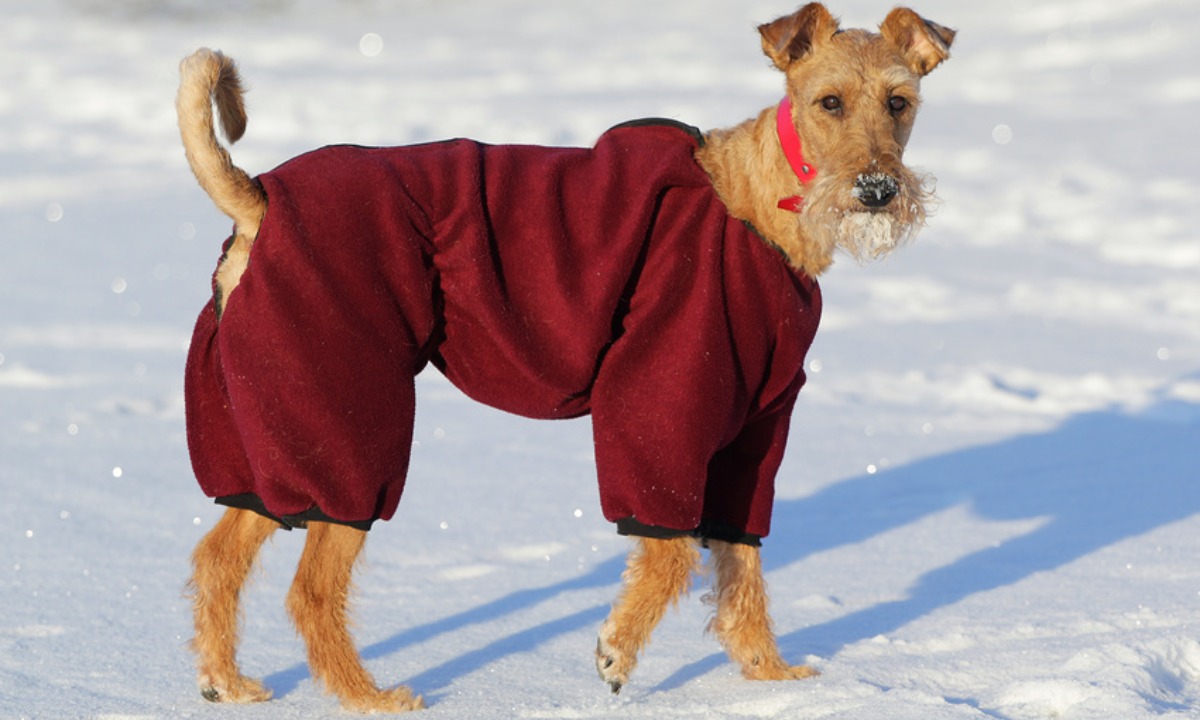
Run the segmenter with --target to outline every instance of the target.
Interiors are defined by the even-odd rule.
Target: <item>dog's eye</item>
[[[821,105],[826,111],[833,112],[839,111],[842,107],[842,103],[840,98],[834,95],[830,95],[821,99]]]
[[[898,114],[909,108],[909,102],[906,98],[899,96],[892,96],[888,102],[889,109],[894,114]]]

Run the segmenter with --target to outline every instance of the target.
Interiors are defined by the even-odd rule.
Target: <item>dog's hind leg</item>
[[[715,570],[714,590],[711,597],[717,608],[709,627],[733,661],[740,664],[744,677],[755,680],[781,680],[811,677],[819,674],[813,667],[789,665],[780,655],[768,611],[768,599],[758,547],[710,540],[711,560]]]
[[[198,544],[193,553],[193,575],[189,586],[194,605],[195,636],[191,646],[198,656],[199,684],[203,697],[214,702],[254,702],[268,700],[272,693],[257,681],[242,676],[235,660],[239,635],[239,608],[240,594],[262,545],[279,524],[254,512],[232,508],[227,510],[217,524]]]
[[[651,633],[665,614],[666,610],[689,590],[691,574],[699,567],[700,557],[697,541],[690,537],[659,539],[640,537],[637,545],[630,553],[623,576],[624,586],[609,616],[600,629],[596,652],[597,668],[602,679],[617,693],[628,679],[637,662],[638,654],[649,640]]]
[[[353,569],[367,538],[364,531],[338,524],[311,522],[308,526],[308,535],[294,582],[287,598],[288,611],[307,646],[309,665],[314,677],[339,698],[345,708],[362,712],[397,712],[422,708],[424,701],[404,687],[381,691],[362,664],[348,627],[348,606]]]

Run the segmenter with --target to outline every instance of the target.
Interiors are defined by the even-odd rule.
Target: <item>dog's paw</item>
[[[207,675],[200,676],[199,683],[201,695],[207,701],[217,703],[247,703],[262,702],[268,700],[272,697],[272,692],[263,685],[259,681],[239,675],[230,681],[222,681]]]
[[[612,626],[611,621],[606,621],[601,627],[595,652],[596,666],[601,679],[607,683],[614,694],[619,693],[623,685],[627,683],[630,674],[636,664],[636,653],[625,653],[612,643]]]
[[[366,696],[351,698],[345,697],[341,698],[342,705],[348,710],[363,713],[397,713],[425,709],[423,697],[419,695],[414,696],[408,688],[403,686],[399,686],[388,690],[378,691]]]
[[[744,677],[751,680],[775,681],[780,680],[795,680],[815,677],[820,675],[819,671],[812,667],[805,665],[793,666],[788,664],[780,658],[766,660],[756,657],[752,662],[743,666],[742,671]]]
[[[596,665],[600,678],[607,683],[614,694],[618,694],[624,685],[628,682],[630,668],[622,656],[600,638],[597,642],[596,655]]]

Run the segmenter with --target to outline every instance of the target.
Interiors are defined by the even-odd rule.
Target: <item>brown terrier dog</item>
[[[400,497],[411,443],[412,376],[430,361],[470,395],[500,408],[540,418],[592,414],[604,514],[636,539],[619,597],[599,633],[596,668],[615,693],[625,684],[655,625],[687,589],[705,546],[712,554],[715,614],[709,627],[748,679],[804,679],[817,671],[782,659],[773,634],[757,545],[768,529],[773,485],[821,304],[815,278],[829,266],[837,247],[858,258],[884,255],[922,227],[931,190],[901,162],[919,104],[919,80],[948,57],[954,32],[901,7],[891,11],[877,32],[842,29],[822,4],[814,3],[759,28],[764,52],[787,77],[786,99],[735,128],[703,134],[669,121],[640,121],[613,129],[591,149],[486,146],[462,140],[407,148],[324,148],[253,179],[234,165],[214,134],[213,102],[231,143],[246,127],[239,81],[232,61],[205,49],[184,60],[177,107],[187,158],[202,187],[237,225],[216,273],[214,298],[198,321],[187,372],[189,446],[200,485],[229,510],[194,550],[192,585],[200,690],[211,701],[244,702],[267,700],[271,691],[241,674],[236,661],[240,592],[262,544],[279,527],[307,527],[307,541],[286,606],[308,648],[311,672],[351,710],[400,712],[423,706],[404,686],[381,691],[362,665],[346,625],[352,570],[372,521],[390,518]]]

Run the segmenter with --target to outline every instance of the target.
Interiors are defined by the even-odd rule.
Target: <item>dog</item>
[[[840,249],[857,258],[883,257],[921,228],[932,194],[929,177],[908,170],[902,159],[918,109],[920,79],[948,58],[955,32],[902,7],[891,11],[876,32],[842,28],[822,3],[813,3],[758,28],[764,53],[786,77],[785,99],[736,127],[704,133],[671,120],[643,120],[616,126],[588,149],[485,145],[462,139],[399,148],[325,147],[254,178],[236,166],[215,134],[213,105],[230,144],[241,138],[247,122],[235,63],[220,53],[202,49],[183,61],[177,106],[186,159],[203,189],[235,224],[213,278],[214,294],[197,321],[185,377],[189,450],[200,487],[228,509],[193,552],[194,648],[203,698],[221,702],[266,701],[271,692],[238,668],[239,594],[263,543],[277,528],[306,528],[306,544],[285,605],[306,645],[311,673],[349,709],[366,712],[417,710],[424,701],[404,686],[381,690],[363,667],[346,625],[352,570],[373,521],[391,518],[403,488],[412,438],[413,376],[431,363],[471,397],[507,411],[544,419],[592,415],[602,510],[633,543],[619,596],[598,634],[595,668],[614,693],[626,684],[655,625],[688,588],[705,547],[712,553],[714,613],[709,628],[749,680],[810,678],[817,670],[783,660],[774,637],[759,554],[793,406],[804,380],[803,361],[821,315],[818,278]]]

